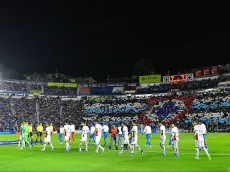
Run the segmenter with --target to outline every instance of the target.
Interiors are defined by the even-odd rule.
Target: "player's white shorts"
[[[130,137],[126,136],[122,138],[122,144],[129,144],[129,138]]]
[[[22,135],[19,135],[18,140],[21,141],[22,141]]]
[[[172,144],[174,147],[178,147],[178,141],[177,140],[173,140],[172,143]]]
[[[96,136],[95,139],[95,144],[100,144],[101,136]]]
[[[80,141],[83,142],[87,142],[87,136],[83,136],[85,137],[82,137]]]
[[[131,144],[133,145],[137,145],[138,137],[135,137],[131,139]]]
[[[51,137],[45,137],[44,142],[46,143],[50,143],[51,141]]]
[[[165,145],[166,137],[167,136],[161,136],[160,139],[160,143],[161,145]]]
[[[195,140],[195,144],[196,148],[204,148],[205,147],[204,140]]]
[[[69,141],[70,137],[69,135],[68,135],[64,137],[64,139],[66,142]]]

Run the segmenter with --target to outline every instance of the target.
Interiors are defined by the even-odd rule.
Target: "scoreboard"
[[[193,73],[189,73],[189,74],[172,75],[168,76],[163,76],[163,82],[166,83],[178,82],[193,81],[194,75],[193,77]]]

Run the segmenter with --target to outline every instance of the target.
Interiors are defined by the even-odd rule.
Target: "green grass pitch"
[[[41,151],[42,145],[35,145],[32,149],[28,148],[21,150],[16,149],[16,145],[12,145],[0,146],[0,171],[15,171],[13,172],[22,171],[26,172],[43,171],[51,171],[55,172],[64,171],[98,171],[102,172],[107,171],[157,171],[162,172],[166,171],[170,172],[177,171],[197,172],[202,171],[207,172],[211,171],[216,172],[222,171],[225,172],[230,171],[230,134],[226,133],[208,133],[207,137],[209,146],[209,152],[212,158],[211,162],[202,150],[200,153],[200,160],[194,160],[195,154],[194,142],[192,133],[182,134],[181,132],[179,144],[180,156],[179,158],[174,158],[172,148],[168,148],[166,157],[161,157],[161,149],[159,146],[159,134],[152,134],[151,140],[152,148],[145,147],[145,135],[139,135],[139,144],[144,150],[144,155],[141,155],[139,151],[135,149],[135,153],[133,156],[129,154],[129,151],[125,151],[125,153],[121,155],[118,151],[113,149],[109,151],[108,146],[105,146],[106,149],[104,153],[99,152],[97,155],[95,152],[95,145],[89,145],[89,152],[77,152],[80,135],[75,135],[75,143],[71,146],[71,150],[68,152],[64,152],[65,146],[60,144],[57,138],[57,134],[53,135],[52,140],[55,150],[51,152],[51,148],[48,145],[45,153]],[[16,135],[0,135],[0,141],[12,140],[16,140],[18,136]],[[167,143],[168,141],[169,135],[167,135]]]

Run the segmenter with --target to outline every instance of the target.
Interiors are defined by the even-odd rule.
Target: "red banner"
[[[217,74],[218,72],[217,66],[213,66],[211,69],[211,74]]]
[[[197,77],[203,76],[202,75],[202,71],[200,70],[196,70],[195,74],[196,76]]]
[[[210,75],[210,71],[207,67],[207,69],[203,69],[203,75],[205,76]]]

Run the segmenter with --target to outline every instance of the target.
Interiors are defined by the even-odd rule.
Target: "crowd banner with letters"
[[[218,74],[218,67],[216,66],[212,66],[210,67],[206,67],[198,69],[196,69],[195,74],[196,77],[204,77]]]
[[[218,69],[217,66],[213,66],[211,69],[211,74],[217,74],[218,73]]]
[[[77,83],[60,83],[52,82],[48,82],[48,86],[52,87],[50,86],[62,87],[75,88],[77,88],[78,84],[77,86]]]
[[[201,77],[202,75],[202,71],[199,69],[198,71],[197,69],[195,73],[196,77]]]
[[[154,83],[161,82],[161,75],[159,74],[155,75],[153,75],[139,76],[139,82],[140,84],[147,83]]]
[[[205,76],[209,76],[210,74],[210,69],[208,68],[204,69],[203,70],[203,75]]]

